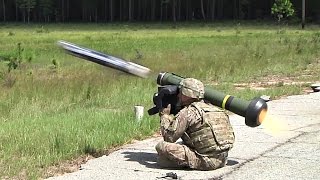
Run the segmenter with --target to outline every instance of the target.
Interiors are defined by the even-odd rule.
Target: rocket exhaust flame
[[[260,113],[258,119],[260,123],[261,125],[266,118],[266,116],[268,112],[266,109],[263,109]]]
[[[288,129],[284,122],[280,120],[274,116],[272,116],[270,112],[266,110],[262,110],[259,116],[259,121],[264,128],[265,128],[266,132],[274,136],[277,136],[281,134],[282,132],[287,130]]]

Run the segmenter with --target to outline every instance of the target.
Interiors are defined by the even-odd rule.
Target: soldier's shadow
[[[146,167],[151,168],[160,168],[157,164],[157,153],[142,152],[127,151],[122,153],[123,154],[125,154],[124,158],[129,158],[125,161],[134,161],[146,166]]]
[[[142,152],[127,151],[122,153],[123,154],[125,154],[124,158],[129,158],[125,161],[134,161],[139,163],[149,168],[153,168],[162,169],[164,168],[157,165],[157,153]],[[226,166],[232,166],[238,164],[239,162],[235,160],[228,159]],[[172,168],[167,168],[170,169]],[[166,167],[165,169],[167,169]]]

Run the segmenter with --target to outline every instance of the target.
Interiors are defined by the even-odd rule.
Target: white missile
[[[144,78],[148,77],[151,71],[150,69],[141,65],[128,61],[109,55],[86,48],[64,41],[59,41],[56,43],[60,46],[70,54],[75,56],[95,63],[115,69],[131,74]]]

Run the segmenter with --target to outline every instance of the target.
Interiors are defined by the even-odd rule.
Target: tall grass
[[[289,77],[297,81],[318,81],[320,36],[316,25],[307,31],[301,31],[296,27],[284,27],[280,32],[277,26],[259,25],[245,25],[228,23],[200,24],[178,24],[174,28],[169,24],[115,24],[107,25],[103,24],[33,25],[7,24],[0,27],[0,156],[0,178],[36,178],[44,176],[47,167],[87,153],[93,154],[101,152],[106,149],[126,143],[133,139],[140,139],[151,135],[158,129],[159,121],[157,116],[146,116],[140,124],[134,120],[133,106],[139,104],[147,108],[152,106],[152,97],[156,89],[155,76],[161,71],[168,71],[187,77],[195,77],[223,92],[247,99],[266,94],[273,97],[301,93],[306,84],[292,86],[281,84],[281,77]],[[54,43],[61,39],[85,46],[147,66],[153,70],[152,78],[144,79],[138,78],[107,68],[69,56],[60,50]],[[261,91],[248,88],[237,90],[233,83],[261,82],[270,76],[279,78],[280,83]],[[9,72],[9,62],[16,63],[17,67]]]

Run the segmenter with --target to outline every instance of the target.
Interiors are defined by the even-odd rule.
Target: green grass
[[[43,177],[49,167],[88,153],[93,154],[129,142],[133,139],[141,139],[151,135],[158,129],[159,123],[158,116],[145,116],[141,124],[135,121],[133,111],[134,105],[143,105],[147,109],[152,106],[152,97],[156,89],[155,77],[161,71],[173,72],[186,77],[195,77],[218,90],[248,100],[264,94],[276,98],[282,96],[302,93],[310,82],[319,81],[319,61],[320,35],[318,26],[312,26],[303,32],[298,26],[279,27],[271,24],[255,24],[226,22],[209,24],[196,23],[192,24],[177,24],[175,28],[170,24],[51,24],[47,25],[35,24],[28,25],[16,24],[4,24],[0,26],[0,174],[0,178],[36,178]],[[58,40],[68,41],[145,65],[153,70],[152,77],[145,79],[138,78],[67,55],[55,45]],[[234,83],[244,83],[265,82],[276,79],[277,84],[264,86],[266,90],[257,90],[247,87],[240,89],[235,88]],[[8,62],[9,60],[19,59],[23,61],[17,67],[8,73]],[[290,81],[301,82],[301,85],[286,85],[288,77]],[[19,55],[18,43],[22,44]]]

